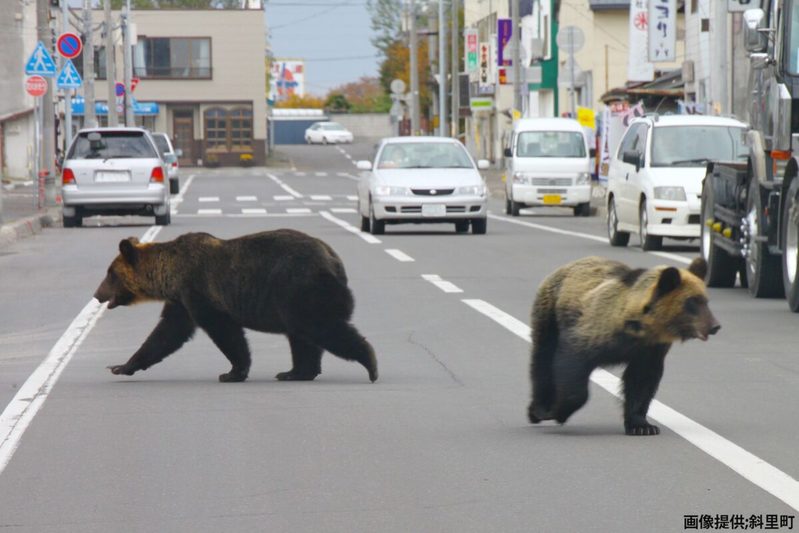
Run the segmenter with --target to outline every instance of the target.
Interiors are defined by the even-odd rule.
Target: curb
[[[60,208],[48,208],[46,212],[16,220],[10,223],[0,226],[0,248],[6,247],[11,245],[22,239],[27,238],[42,232],[44,228],[56,226],[61,220]]]

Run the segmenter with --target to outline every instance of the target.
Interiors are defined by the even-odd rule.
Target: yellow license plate
[[[547,195],[543,195],[543,203],[547,205],[557,205],[561,203],[562,199],[561,195],[556,195],[551,194]]]

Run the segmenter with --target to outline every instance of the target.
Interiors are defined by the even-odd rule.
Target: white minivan
[[[563,118],[531,118],[518,120],[515,124],[509,147],[505,148],[506,172],[506,213],[517,217],[521,208],[528,206],[561,206],[572,207],[576,216],[588,216],[590,212],[591,182],[591,154],[582,127],[576,120]]]

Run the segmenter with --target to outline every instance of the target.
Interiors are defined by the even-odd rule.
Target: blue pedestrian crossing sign
[[[57,79],[57,87],[60,89],[76,89],[82,86],[82,80],[72,61],[67,59]]]
[[[25,66],[25,73],[28,75],[39,75],[47,77],[55,77],[57,70],[56,65],[51,55],[47,50],[40,40]]]

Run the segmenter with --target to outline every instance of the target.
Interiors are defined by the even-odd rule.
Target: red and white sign
[[[58,36],[56,44],[57,49],[60,55],[68,59],[72,59],[80,55],[82,48],[82,42],[80,38],[76,33],[66,32]]]
[[[140,78],[136,77],[132,77],[131,80],[130,92],[136,91],[135,90],[137,86],[140,81]]]
[[[41,76],[35,75],[27,78],[25,86],[26,91],[32,96],[37,97],[43,96],[47,91],[48,85],[46,79]]]

